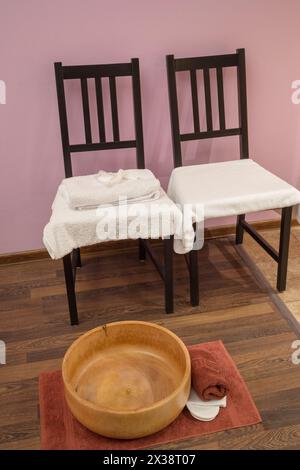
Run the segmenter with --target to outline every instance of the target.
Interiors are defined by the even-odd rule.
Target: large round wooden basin
[[[71,411],[78,421],[91,430],[104,436],[122,439],[137,438],[155,433],[170,424],[180,413],[186,404],[190,390],[190,358],[186,346],[174,333],[156,324],[137,321],[124,321],[107,324],[94,329],[79,337],[70,347],[64,357],[62,369],[66,400]]]

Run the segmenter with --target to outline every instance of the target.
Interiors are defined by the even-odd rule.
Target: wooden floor
[[[291,326],[282,316],[270,293],[270,289],[245,263],[229,239],[210,240],[199,254],[199,265],[201,284],[201,307],[190,308],[186,267],[182,256],[175,257],[176,290],[176,313],[171,315],[164,314],[162,283],[151,262],[139,263],[136,248],[114,250],[86,256],[83,260],[84,264],[78,274],[77,284],[80,325],[75,327],[69,325],[62,267],[62,263],[46,260],[4,266],[0,267],[0,338],[7,343],[7,364],[0,367],[0,449],[39,449],[38,376],[41,371],[54,370],[60,368],[62,358],[68,346],[79,334],[93,327],[110,321],[130,319],[154,321],[171,329],[189,344],[221,339],[234,359],[250,390],[263,419],[263,424],[228,431],[169,445],[171,449],[300,449],[300,367],[291,363],[291,344],[297,337]]]
[[[297,225],[292,228],[290,243],[290,253],[288,271],[288,287],[286,291],[278,295],[280,299],[284,302],[300,325],[300,225]],[[257,245],[255,241],[251,237],[247,236],[245,240],[245,244],[247,251],[255,262],[261,271],[272,286],[276,286],[276,271],[273,260],[261,249]],[[264,235],[269,242],[270,243],[277,248],[279,245],[279,229],[275,230],[268,230],[263,232]]]

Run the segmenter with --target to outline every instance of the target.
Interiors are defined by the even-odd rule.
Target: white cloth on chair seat
[[[192,224],[182,237],[182,214],[180,210],[161,188],[160,198],[154,201],[119,206],[113,205],[106,207],[102,206],[96,209],[84,210],[79,211],[71,209],[62,194],[62,184],[60,186],[52,206],[52,214],[49,222],[44,229],[43,241],[52,259],[58,259],[70,253],[76,248],[87,246],[110,240],[146,238],[144,239],[166,238],[173,234],[176,239],[174,246],[176,252],[176,246],[180,246],[180,252],[191,250],[194,236],[191,232]],[[107,222],[115,222],[116,230],[104,231]],[[135,231],[136,224],[139,226],[140,234]]]
[[[251,159],[244,159],[224,162],[179,167],[174,169],[171,175],[168,190],[168,194],[172,200],[183,207],[186,204],[199,204],[203,206],[203,212],[198,212],[204,219],[249,213],[264,210],[283,208],[295,205],[300,203],[300,193],[297,189],[265,169]],[[196,215],[193,222],[200,222]]]

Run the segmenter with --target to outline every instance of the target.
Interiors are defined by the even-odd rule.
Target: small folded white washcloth
[[[62,195],[71,209],[92,209],[102,205],[107,205],[111,204],[116,205],[120,203],[129,203],[157,199],[160,195],[160,182],[149,169],[132,169],[130,170],[120,170],[115,173],[109,173],[102,171],[95,175],[78,176],[64,179],[61,186]]]
[[[215,400],[203,401],[197,394],[192,387],[188,401],[186,405],[189,411],[194,418],[203,421],[210,421],[216,418],[219,413],[221,407],[226,407],[227,403],[227,398],[226,396],[219,400]]]
[[[103,170],[100,170],[97,175],[97,180],[107,186],[112,186],[119,183],[122,179],[131,179],[127,177],[129,176],[126,177],[125,171],[121,169],[116,172],[107,172]]]

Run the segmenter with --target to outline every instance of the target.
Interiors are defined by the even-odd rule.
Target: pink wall
[[[248,85],[250,153],[258,162],[300,188],[300,107],[291,103],[291,82],[300,78],[299,29],[300,0],[12,0],[0,0],[0,79],[7,83],[7,103],[0,106],[0,252],[12,252],[42,247],[42,230],[50,215],[50,206],[58,184],[63,177],[63,167],[53,69],[53,61],[60,60],[67,64],[128,61],[132,57],[140,57],[146,160],[148,166],[166,183],[172,168],[172,158],[165,62],[165,54],[174,53],[176,57],[234,52],[237,47],[246,47]],[[232,158],[236,148],[234,140],[200,143],[185,148],[185,154],[189,154],[188,162],[195,163],[195,149],[201,162],[217,160],[216,152],[221,150],[225,158]],[[109,168],[109,156],[96,158],[94,153],[75,169],[88,173],[101,167]],[[119,164],[130,165],[129,152],[117,159]],[[184,107],[189,99],[184,97]]]

